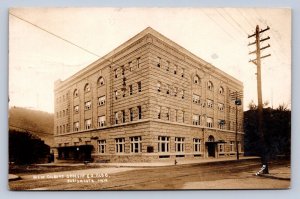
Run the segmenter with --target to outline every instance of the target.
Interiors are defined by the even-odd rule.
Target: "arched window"
[[[84,88],[84,90],[85,92],[89,92],[90,90],[90,84],[87,83]]]
[[[200,79],[198,75],[195,75],[194,78],[194,84],[200,84]]]
[[[207,85],[207,89],[213,91],[213,83],[210,81],[208,81]]]
[[[215,140],[213,136],[211,134],[208,138],[208,142],[214,142]]]
[[[159,81],[157,84],[157,91],[160,92],[161,90],[161,83]]]
[[[219,89],[219,94],[224,94],[224,89],[221,85]]]
[[[104,79],[101,75],[101,77],[99,77],[97,84],[98,82],[98,86],[100,86],[104,85],[105,81],[104,83]]]
[[[78,90],[76,88],[73,93],[73,97],[78,97]]]

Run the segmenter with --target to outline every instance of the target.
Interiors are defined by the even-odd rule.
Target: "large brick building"
[[[55,81],[55,128],[56,160],[66,159],[119,162],[171,160],[176,158],[187,159],[216,157],[214,158],[236,155],[236,145],[243,154],[243,141],[244,137],[242,125],[243,117],[243,107],[238,105],[238,123],[236,119],[235,102],[229,94],[244,90],[241,82],[201,59],[151,28],[147,28],[114,50],[64,81]],[[237,143],[235,139],[236,124],[238,130]]]

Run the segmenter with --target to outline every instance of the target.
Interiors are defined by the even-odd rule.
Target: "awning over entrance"
[[[205,142],[206,145],[211,144],[216,144],[227,143],[223,140],[220,140],[216,141],[209,141]]]

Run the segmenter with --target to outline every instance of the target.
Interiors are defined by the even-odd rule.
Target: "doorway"
[[[207,144],[208,152],[208,157],[215,157],[215,144],[213,143],[209,143]]]

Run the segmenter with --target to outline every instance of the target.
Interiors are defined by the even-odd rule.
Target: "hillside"
[[[53,114],[51,114],[46,112],[34,110],[18,107],[12,107],[9,111],[9,129],[21,131],[27,131],[36,136],[42,139],[45,143],[46,144],[50,146],[53,146],[53,129],[54,123]]]

